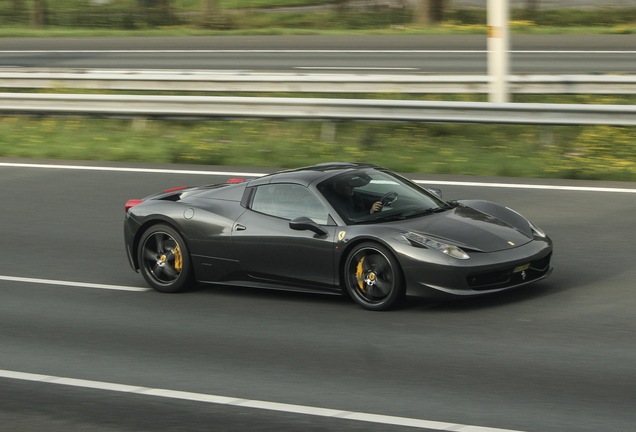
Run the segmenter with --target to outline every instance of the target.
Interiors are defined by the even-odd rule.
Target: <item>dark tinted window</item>
[[[445,206],[445,202],[411,182],[401,177],[388,172],[371,168],[347,172],[324,181],[318,185],[318,189],[326,198],[342,218],[349,224],[373,222],[392,219],[413,217],[419,214]],[[383,207],[381,211],[373,213],[371,209],[375,202],[387,199],[392,194],[394,198]]]

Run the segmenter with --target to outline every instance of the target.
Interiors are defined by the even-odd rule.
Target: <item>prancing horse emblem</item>
[[[338,234],[338,240],[341,241],[345,238],[346,232],[347,231],[340,231]]]

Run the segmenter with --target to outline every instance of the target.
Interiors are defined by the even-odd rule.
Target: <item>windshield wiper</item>
[[[362,223],[377,223],[382,222],[402,220],[417,217],[430,215],[431,214],[443,212],[455,208],[456,206],[447,203],[441,206],[423,209],[406,210],[402,212],[386,214],[381,212],[370,215],[366,215],[363,217],[349,219],[355,224]]]
[[[408,210],[395,215],[391,215],[383,220],[402,220],[415,217],[426,216],[431,214],[438,213],[449,210],[454,207],[446,205],[445,206],[429,208],[425,209],[413,210]]]
[[[425,210],[406,212],[404,213],[407,217],[428,215],[430,214],[443,212],[452,209],[453,207],[449,205],[443,205],[443,206],[425,209]]]

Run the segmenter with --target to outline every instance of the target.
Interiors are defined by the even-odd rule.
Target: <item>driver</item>
[[[382,201],[375,201],[369,208],[362,196],[354,190],[354,188],[349,179],[345,179],[339,181],[334,184],[334,188],[336,192],[336,205],[348,215],[362,214],[366,213],[371,214],[381,211],[383,206]]]

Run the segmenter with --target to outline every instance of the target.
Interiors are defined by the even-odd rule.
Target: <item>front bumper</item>
[[[467,260],[459,260],[448,257],[433,263],[425,259],[418,259],[417,254],[411,254],[402,265],[407,285],[407,294],[422,296],[448,296],[461,297],[476,296],[498,292],[518,287],[539,281],[548,277],[552,271],[551,261],[552,255],[552,244],[548,238],[539,240],[534,240],[524,245],[511,249],[489,253],[470,253],[471,258]],[[426,251],[428,257],[431,253]]]

